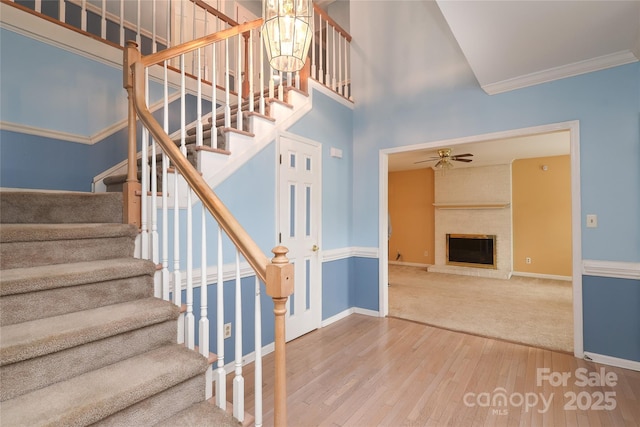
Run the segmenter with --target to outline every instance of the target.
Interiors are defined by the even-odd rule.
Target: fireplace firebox
[[[446,263],[450,265],[495,269],[497,268],[496,245],[496,235],[453,234],[446,234],[447,241],[446,248],[447,259]]]

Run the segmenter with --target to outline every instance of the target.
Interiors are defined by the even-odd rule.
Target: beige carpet
[[[572,285],[569,281],[516,277],[506,280],[493,279],[429,272],[425,268],[389,265],[389,315],[452,330],[501,339],[547,349],[573,353],[573,326]]]

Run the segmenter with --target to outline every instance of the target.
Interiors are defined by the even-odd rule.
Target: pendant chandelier
[[[264,0],[264,21],[262,32],[268,60],[272,68],[284,72],[294,72],[302,69],[306,60],[312,36],[311,22],[312,18],[312,5],[311,0]]]

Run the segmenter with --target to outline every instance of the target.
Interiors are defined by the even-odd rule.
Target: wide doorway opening
[[[408,319],[448,329],[576,354],[582,354],[582,321],[580,259],[579,165],[577,156],[579,144],[577,122],[566,123],[417,145],[381,152],[381,213],[381,236],[385,237],[381,250],[381,312],[386,315]],[[445,160],[452,164],[444,168],[436,166],[442,151],[465,161]]]

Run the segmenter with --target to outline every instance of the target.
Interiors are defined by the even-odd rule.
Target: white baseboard
[[[244,356],[243,357],[242,362],[242,366],[244,366],[255,361],[255,351]],[[270,343],[262,348],[262,355],[265,356],[269,354],[274,351],[275,347],[275,343]],[[224,368],[227,374],[231,373],[235,371],[235,360],[224,365]],[[215,371],[216,367],[214,363],[213,368]],[[214,376],[214,383],[215,381],[215,374]]]
[[[321,322],[321,328],[323,328],[329,325],[345,318],[352,314],[354,314],[355,310],[353,307],[352,307],[326,319]]]
[[[354,313],[356,314],[360,314],[369,316],[374,317],[381,317],[379,311],[354,307]]]
[[[360,314],[369,316],[374,317],[380,317],[379,311],[377,311],[355,307],[352,307],[326,319],[321,322],[321,328],[328,326],[331,324],[343,319],[347,317],[352,314]]]
[[[388,261],[388,264],[393,265],[407,266],[418,267],[422,267],[427,268],[433,264],[415,263],[410,262],[394,261]]]
[[[513,276],[526,277],[544,279],[556,280],[567,281],[571,281],[573,280],[571,276],[554,275],[525,272],[521,272],[513,271],[511,275]]]
[[[640,362],[603,355],[588,352],[584,352],[584,358],[591,361],[612,366],[628,369],[636,371],[640,371]]]

